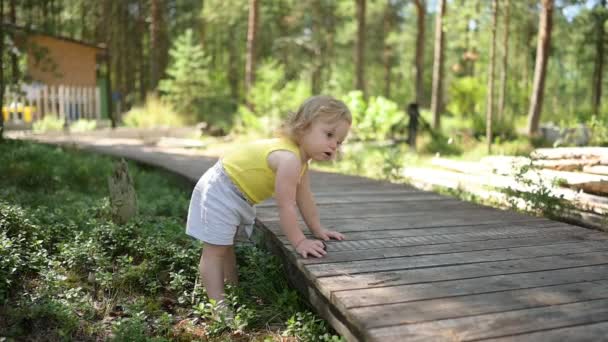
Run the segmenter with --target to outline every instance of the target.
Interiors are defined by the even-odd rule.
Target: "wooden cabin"
[[[22,53],[26,54],[27,60],[27,68],[23,77],[24,81],[19,92],[12,92],[6,89],[3,112],[7,121],[23,121],[27,123],[40,119],[49,114],[71,121],[82,118],[93,119],[100,119],[108,116],[110,86],[107,78],[108,50],[103,46],[95,45],[69,38],[52,35],[8,24],[3,24],[3,29],[7,29],[14,38],[16,45]]]

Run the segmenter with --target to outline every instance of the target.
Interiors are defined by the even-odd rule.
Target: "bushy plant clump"
[[[197,280],[200,244],[185,235],[183,229],[191,186],[170,175],[153,172],[130,164],[140,206],[140,214],[126,224],[118,225],[111,222],[106,182],[112,168],[112,159],[99,156],[87,156],[74,151],[22,142],[8,141],[0,146],[0,210],[0,330],[5,338],[29,340],[113,340],[117,341],[222,340],[236,335],[277,337],[283,333],[292,336],[315,336],[318,341],[338,338],[328,334],[326,324],[309,313],[297,293],[288,287],[280,262],[256,247],[238,248],[241,286],[230,290],[228,298],[236,314],[234,321],[215,321],[210,319],[215,304],[209,300]],[[268,325],[278,326],[278,331],[267,330]]]

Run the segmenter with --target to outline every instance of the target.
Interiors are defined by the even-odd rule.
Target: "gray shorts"
[[[233,245],[237,229],[242,226],[250,237],[252,231],[256,213],[255,207],[247,201],[243,195],[227,175],[219,160],[214,166],[207,170],[197,183],[193,191],[189,207],[186,229],[187,234],[204,242],[217,245]]]

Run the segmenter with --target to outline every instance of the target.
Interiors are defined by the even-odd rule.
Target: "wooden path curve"
[[[608,234],[541,218],[480,206],[406,186],[343,175],[315,172],[311,178],[322,222],[326,227],[343,232],[348,240],[328,242],[328,256],[319,260],[298,258],[279,228],[277,210],[271,201],[258,206],[259,225],[266,245],[283,259],[291,281],[340,334],[350,341],[608,341]],[[101,144],[79,141],[84,147],[100,152],[122,156],[168,169],[195,181],[215,160],[190,153],[129,144]]]

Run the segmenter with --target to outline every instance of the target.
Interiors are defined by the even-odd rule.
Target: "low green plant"
[[[351,110],[353,117],[352,135],[354,139],[365,140],[378,140],[382,141],[390,139],[402,138],[406,130],[408,119],[404,111],[399,109],[399,106],[394,102],[381,96],[371,97],[366,101],[361,91],[351,91],[342,98],[342,99]]]
[[[165,100],[161,100],[156,95],[150,94],[146,98],[144,106],[137,106],[128,111],[123,118],[124,124],[129,127],[136,127],[145,128],[163,126],[183,126],[186,124],[186,120],[176,112],[170,104]]]
[[[589,126],[591,133],[589,145],[594,146],[601,146],[608,147],[608,119],[597,117],[599,116],[592,116],[590,121]]]
[[[60,131],[64,129],[65,120],[59,118],[57,114],[51,113],[45,115],[43,119],[35,121],[32,126],[32,130],[35,132],[43,132],[56,131]]]
[[[118,225],[111,222],[106,188],[107,176],[112,171],[112,160],[107,157],[92,156],[70,149],[61,149],[19,141],[8,141],[0,145],[0,202],[0,318],[0,328],[9,339],[38,340],[41,335],[52,340],[96,340],[141,341],[188,340],[203,333],[181,332],[176,326],[194,313],[195,309],[210,303],[202,287],[197,282],[201,244],[183,234],[183,229],[190,189],[186,190],[183,181],[165,173],[154,172],[131,165],[129,169],[134,180],[141,214],[126,224]],[[221,340],[234,333],[256,336],[263,334],[269,324],[283,326],[290,316],[306,310],[306,305],[295,290],[289,287],[280,262],[265,251],[253,246],[238,246],[237,251],[241,286],[228,290],[228,297],[235,314],[234,319],[216,325],[203,315],[199,323],[191,321],[188,326],[214,334]],[[112,321],[111,332],[103,322]],[[323,335],[330,332],[317,330]]]
[[[559,195],[555,194],[553,189],[556,188],[561,181],[560,179],[552,179],[548,182],[535,168],[531,160],[529,164],[525,164],[520,167],[515,168],[514,179],[517,183],[527,188],[524,190],[518,188],[508,187],[502,190],[508,197],[508,201],[512,208],[516,210],[522,210],[545,216],[550,218],[559,217],[558,213],[562,211],[566,211],[572,208],[572,205],[564,199],[564,195]]]
[[[485,94],[485,85],[481,84],[479,79],[472,77],[460,77],[450,82],[449,92],[448,90],[450,100],[447,108],[448,111],[461,118],[473,117],[476,113],[482,113]]]
[[[97,127],[97,121],[95,120],[81,119],[75,121],[70,124],[69,128],[71,132],[83,132],[95,130]]]
[[[288,319],[286,329],[282,335],[285,336],[293,336],[302,341],[345,341],[341,337],[328,334],[326,330],[325,322],[317,318],[311,312],[305,311],[307,312],[299,312]]]

